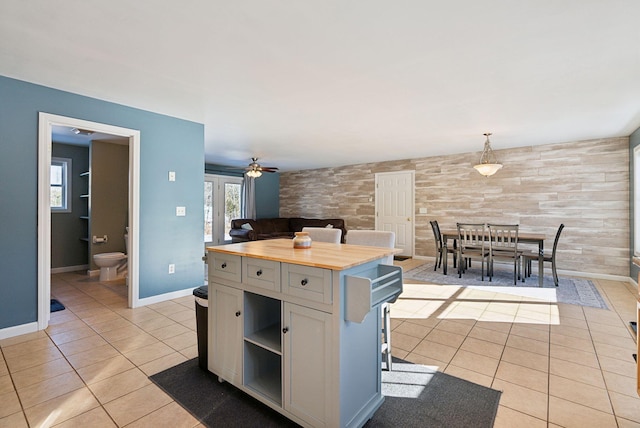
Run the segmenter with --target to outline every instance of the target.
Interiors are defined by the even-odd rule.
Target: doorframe
[[[382,176],[396,174],[406,174],[410,175],[411,179],[411,227],[412,235],[411,252],[410,256],[415,257],[415,244],[416,240],[415,235],[415,225],[416,221],[415,208],[415,170],[402,170],[400,171],[394,171],[375,173],[374,180],[375,189],[374,193],[375,197],[374,205],[375,213],[375,230],[378,230],[379,226],[379,206],[378,189],[379,177]]]
[[[111,125],[42,112],[39,112],[38,145],[38,279],[38,331],[47,328],[50,317],[51,276],[51,236],[50,193],[50,170],[52,146],[52,129],[54,125],[86,129],[101,133],[109,134],[129,139],[129,232],[128,269],[129,280],[128,293],[128,306],[132,308],[139,306],[139,218],[140,156],[140,131]]]

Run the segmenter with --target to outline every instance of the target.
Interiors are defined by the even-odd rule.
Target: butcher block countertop
[[[288,263],[337,270],[343,270],[401,252],[399,249],[343,244],[337,244],[313,241],[310,249],[294,249],[292,239],[270,239],[207,247],[208,251],[283,262]]]

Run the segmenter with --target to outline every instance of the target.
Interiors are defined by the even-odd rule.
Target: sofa
[[[344,219],[317,219],[297,218],[274,218],[251,220],[253,219],[233,219],[231,222],[231,229],[229,233],[232,239],[232,243],[281,238],[293,238],[295,233],[301,231],[303,227],[332,227],[342,229],[342,243],[345,243],[345,236],[347,232]]]

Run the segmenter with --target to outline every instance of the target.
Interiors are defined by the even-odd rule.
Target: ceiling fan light
[[[262,174],[262,172],[258,170],[248,170],[246,174],[247,176],[253,178],[257,178],[261,176]]]

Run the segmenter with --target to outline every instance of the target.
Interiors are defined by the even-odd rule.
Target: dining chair
[[[335,243],[341,243],[342,234],[342,230],[338,228],[312,227],[303,227],[301,232],[307,232],[312,241]]]
[[[434,271],[436,271],[438,267],[442,266],[443,257],[446,266],[448,259],[448,255],[450,252],[453,256],[453,267],[456,268],[457,266],[457,244],[455,240],[453,248],[449,247],[446,248],[446,252],[444,251],[443,240],[440,230],[438,222],[435,220],[430,222],[434,234],[436,249],[437,253],[434,267]]]
[[[485,224],[461,223],[457,223],[458,237],[458,270],[459,278],[461,278],[463,273],[466,269],[467,265],[466,261],[477,259],[481,261],[481,280],[484,281],[485,265],[485,260],[487,263],[487,270],[490,252],[488,246],[485,242]]]
[[[395,233],[390,231],[364,230],[350,230],[346,236],[346,244],[381,247],[390,248],[394,248],[395,242]],[[386,365],[386,369],[392,371],[391,340],[390,303],[384,303],[381,305],[382,319],[382,336],[381,353]],[[383,264],[393,265],[393,255],[389,255],[383,262]]]
[[[555,286],[558,287],[558,280],[556,258],[556,252],[560,236],[565,226],[564,224],[560,224],[555,237],[553,246],[552,250],[551,255],[543,254],[543,262],[550,262],[552,267],[552,273],[554,281]],[[534,251],[523,252],[523,264],[525,271],[525,276],[531,276],[531,261],[539,261],[538,253]]]
[[[521,275],[521,264],[523,252],[518,250],[518,237],[519,225],[506,225],[488,224],[489,238],[489,279],[491,282],[494,272],[494,262],[512,262],[514,271],[514,285],[517,285],[517,278],[522,278],[522,282],[525,282],[524,275]]]

